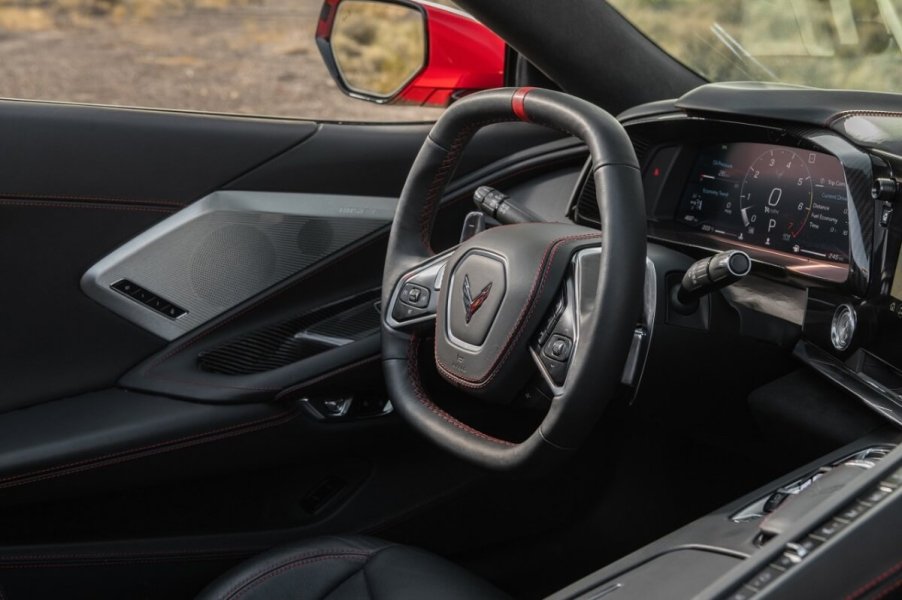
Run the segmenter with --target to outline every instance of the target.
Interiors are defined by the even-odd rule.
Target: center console
[[[761,488],[586,577],[553,595],[550,600],[594,599],[614,600],[699,598],[740,600],[751,598],[844,598],[870,584],[865,593],[878,595],[894,585],[902,586],[902,569],[898,569],[899,551],[898,533],[902,523],[902,435],[897,430],[872,435],[824,457]],[[666,491],[656,491],[666,503]]]

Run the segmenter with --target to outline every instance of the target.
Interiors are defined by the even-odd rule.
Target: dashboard
[[[848,263],[849,245],[848,190],[842,165],[835,157],[824,153],[783,146],[752,143],[722,143],[701,147],[678,206],[676,220],[701,231],[749,245],[840,263]]]
[[[641,162],[650,239],[711,251],[742,249],[761,267],[769,267],[803,287],[824,283],[841,287],[857,295],[864,295],[871,282],[876,210],[871,186],[885,167],[874,163],[873,157],[833,131],[784,124],[687,117],[682,118],[638,120],[626,125]],[[594,187],[585,179],[570,212],[576,223],[598,226],[597,210],[594,206]]]
[[[705,86],[677,100],[638,107],[619,116],[634,145],[643,178],[649,243],[672,247],[697,260],[724,250],[745,250],[753,260],[752,274],[739,284],[723,289],[723,296],[739,315],[739,334],[794,347],[795,356],[881,413],[902,426],[902,215],[895,207],[902,193],[902,110],[879,103],[899,101],[896,97],[772,86],[716,85]],[[570,200],[568,216],[577,224],[604,228],[598,213],[590,165],[586,165]],[[676,312],[665,309],[665,318],[680,326],[692,326]],[[761,315],[781,322],[771,339]],[[849,335],[837,336],[837,328],[845,328]],[[675,286],[682,274],[674,272],[672,282]],[[707,321],[696,326],[709,328]]]

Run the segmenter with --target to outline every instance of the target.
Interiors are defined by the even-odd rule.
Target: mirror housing
[[[349,96],[382,104],[398,104],[445,107],[459,97],[476,91],[503,86],[506,48],[504,41],[483,25],[463,12],[444,6],[411,0],[324,0],[316,32],[316,41],[327,68],[341,90]],[[362,84],[368,77],[350,77],[356,85],[349,83],[349,75],[342,71],[342,61],[347,62],[347,51],[341,47],[337,53],[335,40],[340,40],[346,32],[336,28],[347,26],[347,19],[337,18],[353,4],[405,8],[420,14],[424,30],[421,38],[418,31],[413,43],[424,47],[409,49],[407,57],[398,57],[397,51],[386,47],[376,49],[397,59],[392,61],[395,73],[385,74],[401,80],[380,85],[369,85],[367,90]],[[373,17],[378,25],[391,26],[386,17],[373,10]],[[378,36],[369,36],[367,41],[379,43]],[[398,60],[406,60],[408,64],[397,67]],[[387,35],[382,39],[391,40],[393,36]]]

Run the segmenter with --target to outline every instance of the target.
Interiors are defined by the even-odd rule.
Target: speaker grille
[[[205,214],[170,232],[142,251],[140,259],[123,263],[121,272],[128,278],[186,308],[189,312],[183,319],[185,328],[194,327],[286,278],[305,269],[384,225],[385,221],[359,218],[335,218],[277,214],[217,211]]]
[[[266,192],[230,190],[214,192],[160,222],[124,244],[92,266],[82,278],[81,285],[86,294],[131,321],[170,341],[275,285],[386,227],[394,217],[397,199],[384,197]],[[170,319],[124,296],[110,286],[125,279],[146,290],[150,290],[187,311],[177,319]]]
[[[263,289],[272,279],[277,265],[277,253],[266,234],[257,228],[247,225],[231,224],[220,228],[209,234],[196,250],[192,259],[190,274],[192,289],[197,296],[216,306],[229,307],[242,300],[247,290]]]
[[[334,347],[359,340],[378,331],[380,326],[380,313],[377,303],[379,291],[373,290],[365,294],[310,313],[304,314],[228,342],[198,356],[198,364],[204,371],[229,375],[243,375],[268,371],[285,366]]]

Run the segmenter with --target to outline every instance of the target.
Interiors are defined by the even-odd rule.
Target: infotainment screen
[[[752,245],[811,258],[835,262],[848,262],[848,194],[843,168],[837,158],[827,154],[789,147],[752,143],[733,143],[712,145],[701,148],[679,205],[676,220],[710,234],[739,241]]]

